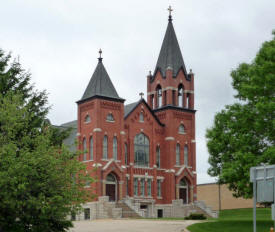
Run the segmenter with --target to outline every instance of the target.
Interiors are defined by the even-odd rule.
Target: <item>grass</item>
[[[211,220],[204,223],[194,224],[186,228],[192,232],[230,232],[234,231],[239,232],[249,232],[253,231],[253,209],[238,209],[236,210],[224,210],[220,212],[219,218],[215,220]],[[274,223],[271,219],[271,210],[267,208],[258,208],[257,211],[257,232],[269,232],[271,227],[273,227]]]

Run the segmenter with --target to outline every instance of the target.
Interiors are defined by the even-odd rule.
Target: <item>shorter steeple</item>
[[[172,21],[172,17],[171,12],[174,10],[169,5],[168,12],[169,10],[168,24],[164,38],[161,48],[157,63],[155,69],[154,74],[151,80],[152,82],[158,70],[159,70],[164,78],[166,75],[166,70],[169,69],[173,70],[173,76],[175,77],[180,69],[182,69],[187,79],[187,74],[186,69],[182,55],[178,42],[174,29]]]
[[[97,66],[83,95],[80,101],[78,102],[80,102],[84,101],[93,97],[103,97],[113,99],[113,100],[124,101],[124,99],[120,98],[103,64],[102,59],[103,61],[102,55],[102,51],[100,48],[99,53],[98,63]]]

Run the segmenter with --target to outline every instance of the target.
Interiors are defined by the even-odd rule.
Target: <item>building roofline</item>
[[[185,108],[180,107],[171,105],[168,105],[164,106],[160,108],[154,109],[153,112],[157,112],[170,109],[180,111],[194,113],[196,113],[196,110]]]
[[[80,101],[76,101],[77,104],[79,104],[95,99],[95,98],[100,99],[114,101],[124,103],[125,101],[125,99],[121,98],[114,98],[106,96],[99,95],[95,95],[93,96],[92,96],[88,98],[79,100]]]
[[[126,119],[137,107],[139,105],[142,103],[144,103],[147,108],[158,123],[158,124],[163,127],[166,125],[162,123],[161,123],[157,116],[154,114],[154,112],[143,98],[139,100],[135,106],[128,114],[124,116],[124,119]]]

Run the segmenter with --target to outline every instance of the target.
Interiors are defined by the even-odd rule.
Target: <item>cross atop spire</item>
[[[99,62],[101,62],[103,58],[101,57],[102,53],[101,47],[99,50],[99,59],[98,57]]]
[[[169,21],[172,21],[172,15],[171,14],[173,10],[171,6],[169,5],[168,9],[167,9],[169,12]]]

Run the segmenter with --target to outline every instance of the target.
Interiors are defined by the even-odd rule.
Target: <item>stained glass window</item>
[[[107,156],[108,152],[108,138],[105,134],[103,141],[103,159],[107,159],[108,155]]]
[[[176,165],[180,165],[180,144],[177,144],[176,147]]]
[[[86,138],[84,138],[83,141],[83,153],[84,151],[83,160],[84,161],[88,160],[87,159],[87,149]]]
[[[182,123],[179,127],[178,131],[180,134],[184,134],[185,133],[185,129],[183,124]]]
[[[157,180],[157,196],[160,197],[161,197],[162,193],[161,192],[161,180]]]
[[[160,148],[161,147],[157,146],[156,153],[156,165],[159,169],[160,165]]]
[[[93,137],[90,137],[90,160],[93,160]]]
[[[114,118],[112,114],[110,114],[112,113],[108,114],[106,120],[109,121],[114,121]]]
[[[152,184],[151,179],[148,179],[147,182],[147,195],[150,196],[151,196],[151,182]]]
[[[146,136],[142,133],[136,135],[134,140],[134,144],[135,160],[134,159],[135,165],[142,166],[149,166],[149,140],[147,136]]]
[[[117,139],[115,136],[113,139],[113,156],[114,160],[117,160]]]
[[[184,163],[187,167],[188,165],[188,147],[186,144],[184,147]]]

